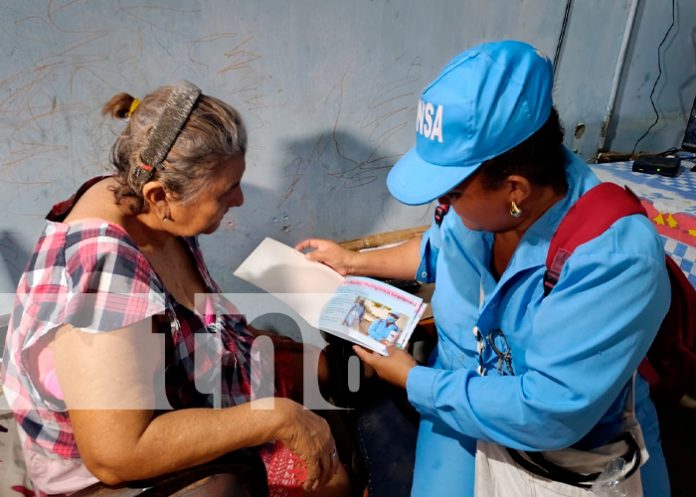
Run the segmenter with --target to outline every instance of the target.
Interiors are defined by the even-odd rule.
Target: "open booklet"
[[[295,249],[270,238],[265,238],[233,274],[274,295],[293,309],[306,321],[314,327],[363,346],[384,355],[389,344],[404,348],[427,305],[422,299],[388,284],[371,278],[349,276],[344,277],[325,265],[307,260],[304,255]]]

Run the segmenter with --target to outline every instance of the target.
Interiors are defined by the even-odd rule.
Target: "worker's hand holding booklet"
[[[293,309],[312,326],[385,355],[387,346],[391,344],[401,348],[405,347],[426,306],[422,299],[388,284],[371,278],[349,276],[345,278],[324,264],[307,260],[301,252],[270,238],[266,238],[235,271],[234,275],[274,295]]]

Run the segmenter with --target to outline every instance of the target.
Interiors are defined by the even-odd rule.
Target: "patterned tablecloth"
[[[684,167],[679,175],[673,178],[650,174],[638,173],[631,170],[632,162],[615,162],[617,163],[592,164],[591,167],[602,181],[608,181],[627,186],[641,198],[650,218],[656,225],[658,231],[665,242],[665,250],[675,259],[690,281],[696,288],[696,172],[689,171],[692,166]]]

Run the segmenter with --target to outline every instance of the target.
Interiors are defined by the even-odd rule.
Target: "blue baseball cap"
[[[552,107],[553,70],[550,60],[532,45],[517,41],[501,41],[482,44],[466,50],[452,59],[433,82],[422,92],[418,107],[416,126],[416,145],[393,166],[387,177],[387,186],[391,194],[403,204],[416,205],[428,203],[443,195],[461,183],[485,161],[500,155],[521,143],[542,127],[549,117]]]

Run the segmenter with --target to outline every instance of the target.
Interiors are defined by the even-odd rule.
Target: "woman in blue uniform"
[[[548,59],[531,46],[520,42],[508,41],[478,45],[455,57],[422,93],[417,112],[416,144],[391,170],[386,183],[392,195],[405,204],[416,205],[439,200],[435,223],[422,237],[392,248],[362,253],[347,252],[329,240],[309,239],[297,245],[298,250],[313,249],[306,257],[326,263],[342,273],[418,280],[437,283],[432,302],[439,342],[427,365],[420,365],[404,351],[393,349],[386,358],[358,348],[355,352],[386,381],[405,388],[410,403],[420,414],[412,495],[473,496],[476,440],[528,451],[550,451],[571,447],[588,450],[605,444],[622,432],[621,417],[637,366],[646,353],[668,308],[670,295],[662,245],[649,219],[638,215],[621,218],[598,237],[577,248],[566,263],[556,286],[545,298],[542,282],[550,239],[570,207],[585,192],[600,182],[588,167],[562,145],[562,130],[552,103],[552,67]],[[635,382],[635,410],[650,457],[640,469],[644,496],[669,496],[669,484],[660,445],[656,415],[645,382],[638,376]]]
[[[372,338],[378,341],[386,341],[393,333],[397,333],[400,331],[396,323],[398,316],[397,314],[391,312],[384,318],[375,320],[370,326],[368,330],[368,335]]]

